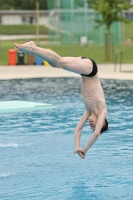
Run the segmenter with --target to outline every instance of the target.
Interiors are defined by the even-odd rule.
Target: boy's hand
[[[75,154],[80,150],[78,149],[81,149],[76,147],[74,151],[74,155]]]
[[[83,160],[85,157],[85,153],[83,149],[84,148],[75,148],[74,153],[74,154],[78,153],[78,154]]]

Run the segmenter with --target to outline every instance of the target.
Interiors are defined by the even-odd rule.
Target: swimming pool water
[[[0,200],[21,200],[25,199],[40,200],[112,200],[116,199],[121,200],[133,200],[133,81],[105,80],[101,80],[102,85],[104,90],[108,108],[109,131],[101,135],[97,141],[86,154],[86,159],[82,160],[78,155],[73,155],[74,145],[74,139],[73,135],[75,126],[83,113],[85,109],[81,96],[81,78],[50,78],[48,79],[10,80],[0,81],[0,101],[9,100],[24,100],[48,103],[57,105],[57,109],[3,114],[0,115]],[[92,133],[87,123],[83,130],[81,142],[82,147],[87,142]]]

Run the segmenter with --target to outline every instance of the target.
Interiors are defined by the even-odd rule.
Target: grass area
[[[85,56],[90,57],[95,59],[97,63],[107,63],[105,60],[105,47],[103,46],[97,45],[93,45],[89,47],[84,47],[77,45],[45,45],[42,43],[48,39],[46,38],[40,38],[40,46],[45,48],[49,48],[57,52],[59,55],[64,56]],[[0,34],[16,35],[25,34],[35,34],[36,26],[34,25],[0,25]],[[14,41],[1,41],[0,44],[0,65],[7,65],[8,63],[8,50],[14,48],[14,42],[20,43],[24,43],[26,41],[24,40],[16,40]],[[123,53],[123,63],[133,63],[133,45],[128,45],[122,44],[114,47],[114,55],[116,51],[117,50],[121,50]],[[125,40],[130,37],[133,41],[133,24],[132,22],[126,24],[124,30],[125,28]],[[48,30],[45,26],[40,26],[40,34],[48,35]],[[114,63],[114,59],[112,59],[109,63]]]
[[[89,47],[85,47],[68,45],[46,45],[42,44],[41,46],[41,41],[39,46],[46,48],[49,48],[53,50],[62,56],[85,56],[90,57],[95,59],[97,63],[114,63],[114,60],[107,62],[105,60],[105,50],[104,46],[98,46],[94,45]],[[14,41],[2,41],[0,47],[0,65],[7,65],[8,63],[8,50],[14,48]],[[133,46],[131,45],[123,45],[125,44],[116,46],[115,45],[114,52],[119,49],[120,50],[123,52],[123,63],[133,63]],[[24,40],[17,40],[15,42],[19,43],[23,43],[26,41]]]
[[[25,35],[29,34],[27,35],[33,34],[33,36],[36,32],[36,25],[0,25],[0,34],[7,35]],[[42,34],[48,34],[48,29],[44,26],[39,26],[39,30],[40,34],[44,35]]]
[[[125,33],[124,39],[126,40],[130,38],[133,42],[133,22],[130,22],[124,25],[121,26],[123,27],[122,30],[124,29],[124,35]]]
[[[36,30],[36,25],[31,25],[27,24],[26,26],[26,24],[22,25],[1,25],[0,23],[0,34],[9,35],[21,35],[25,34],[23,35],[30,34],[35,34]],[[121,28],[122,34],[125,36],[123,36],[125,40],[129,38],[133,40],[133,22],[128,22],[130,23],[122,24],[121,23]],[[48,28],[46,27],[41,25],[42,26],[39,26],[40,35],[41,34],[48,34]],[[96,34],[97,29],[95,29],[94,34]]]

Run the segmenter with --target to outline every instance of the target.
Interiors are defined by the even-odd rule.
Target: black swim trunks
[[[91,73],[86,75],[82,74],[80,75],[83,76],[92,77],[96,75],[98,70],[96,62],[92,59],[90,58],[87,59],[90,59],[91,60],[93,64],[93,68]],[[81,57],[81,59],[85,59],[88,57]]]

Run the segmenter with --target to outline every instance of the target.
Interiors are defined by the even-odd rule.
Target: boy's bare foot
[[[79,151],[77,152],[79,156],[83,159],[85,159],[85,155],[83,151]]]
[[[19,52],[23,52],[33,54],[33,52],[36,46],[34,42],[32,41],[28,42],[27,42],[23,44],[20,44],[14,43],[15,47],[15,49],[19,54]]]

